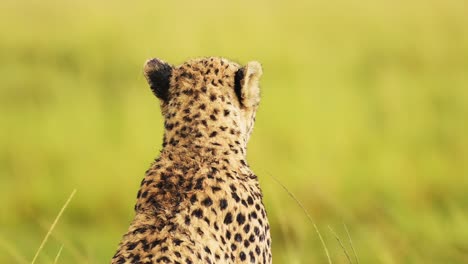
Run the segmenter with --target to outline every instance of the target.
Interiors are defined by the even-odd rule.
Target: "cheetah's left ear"
[[[151,89],[156,96],[164,102],[168,101],[169,93],[170,80],[172,73],[172,66],[165,62],[159,59],[155,58],[147,61],[144,66],[144,74]]]
[[[248,108],[254,107],[258,105],[260,101],[260,97],[259,80],[262,75],[263,71],[260,63],[256,61],[252,61],[247,63],[247,65],[236,72],[235,79],[235,91],[239,99],[241,106]]]

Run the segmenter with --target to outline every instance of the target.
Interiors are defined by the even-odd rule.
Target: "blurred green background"
[[[343,222],[348,228],[361,263],[468,263],[468,4],[464,0],[364,1],[325,0],[311,1],[70,1],[39,0],[24,1],[2,0],[0,10],[0,263],[29,263],[55,217],[74,188],[78,190],[36,263],[51,263],[62,244],[63,250],[58,263],[108,263],[131,219],[137,190],[146,169],[159,152],[162,139],[162,120],[157,102],[142,76],[142,65],[147,58],[158,57],[174,64],[199,56],[222,56],[244,64],[252,59],[263,63],[262,100],[255,130],[249,145],[248,161],[260,179],[272,228],[274,263],[327,263],[327,258],[313,227],[302,210],[272,178],[277,177],[304,205],[321,231],[334,263],[348,263],[344,253],[328,226],[335,231],[351,252]]]

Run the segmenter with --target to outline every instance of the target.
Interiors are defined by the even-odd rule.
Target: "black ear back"
[[[250,61],[243,67],[238,70],[235,74],[235,80],[234,89],[239,101],[241,107],[248,109],[257,107],[260,101],[260,97],[259,80],[263,73],[261,64],[256,61]]]
[[[151,89],[157,98],[161,99],[163,101],[167,101],[169,96],[169,92],[170,80],[172,73],[172,66],[159,59],[151,59],[146,62],[144,68],[144,74]]]
[[[244,68],[240,68],[235,74],[234,85],[234,90],[236,95],[238,99],[240,104],[242,105],[242,85],[244,78]]]

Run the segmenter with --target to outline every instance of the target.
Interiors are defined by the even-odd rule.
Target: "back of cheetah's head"
[[[144,67],[144,74],[153,92],[160,101],[162,113],[165,119],[165,136],[163,146],[179,148],[193,144],[198,145],[210,145],[215,146],[228,145],[231,150],[237,149],[245,155],[245,148],[253,128],[257,108],[260,100],[259,79],[262,74],[261,65],[257,62],[249,62],[244,67],[222,58],[211,57],[191,60],[184,63],[179,66],[173,66],[159,59],[152,59],[147,61]]]

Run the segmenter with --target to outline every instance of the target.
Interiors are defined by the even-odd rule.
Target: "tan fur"
[[[260,64],[256,62],[249,63],[243,69],[237,64],[221,58],[204,58],[189,61],[177,67],[172,67],[168,96],[168,100],[161,100],[161,107],[165,122],[163,150],[147,172],[139,190],[135,207],[136,214],[111,263],[271,263],[271,245],[268,221],[262,201],[262,194],[256,177],[246,163],[246,146],[254,124],[255,114],[260,98],[258,84],[262,71]],[[241,83],[241,103],[234,90],[235,75],[238,70],[244,70],[244,77]],[[147,61],[144,71],[151,84],[151,73],[158,70],[159,61]]]

